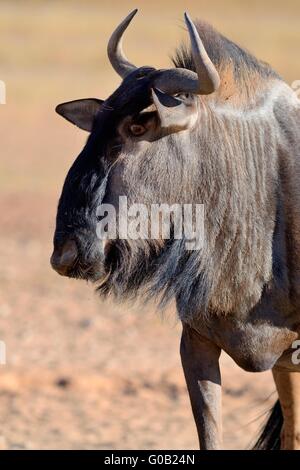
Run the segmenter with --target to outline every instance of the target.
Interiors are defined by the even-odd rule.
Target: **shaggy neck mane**
[[[220,89],[217,95],[221,100],[226,100],[236,94],[240,99],[243,97],[248,100],[253,98],[254,91],[261,84],[269,79],[276,79],[280,78],[276,72],[266,63],[259,60],[250,53],[225,37],[219,33],[210,25],[199,20],[195,23],[206,50],[210,58],[217,69],[221,78],[221,84]],[[194,71],[196,71],[191,52],[189,48],[183,43],[176,51],[172,60],[175,67],[184,68]]]

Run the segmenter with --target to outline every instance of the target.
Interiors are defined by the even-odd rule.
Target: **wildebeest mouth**
[[[122,255],[122,250],[116,241],[112,242],[110,241],[102,244],[102,249],[99,251],[95,244],[87,245],[83,248],[73,239],[69,239],[63,243],[56,243],[56,246],[51,257],[51,266],[57,273],[63,276],[76,279],[81,279],[95,283],[97,282],[101,283],[106,280],[112,272],[120,266]],[[84,256],[84,251],[89,253],[87,258]]]
[[[104,255],[92,261],[88,262],[82,262],[79,255],[74,263],[72,267],[62,274],[67,277],[84,280],[101,285],[106,282],[111,274],[117,269],[120,264],[120,251],[117,243],[108,243]]]
[[[93,283],[99,281],[103,278],[104,274],[102,269],[100,263],[96,263],[92,265],[86,266],[83,265],[78,262],[75,266],[71,268],[64,274],[66,277],[85,280]]]
[[[102,270],[102,266],[101,261],[97,259],[87,262],[83,262],[81,257],[78,251],[77,246],[73,239],[66,242],[61,249],[55,249],[51,257],[50,263],[53,269],[60,275],[72,278],[89,280],[94,281],[98,279],[103,275]]]

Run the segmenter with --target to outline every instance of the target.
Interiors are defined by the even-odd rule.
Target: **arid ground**
[[[65,174],[86,139],[86,134],[55,115],[54,108],[57,103],[75,98],[94,96],[105,98],[120,82],[106,59],[106,43],[112,29],[135,5],[141,8],[126,36],[126,50],[132,61],[142,65],[168,66],[170,53],[185,35],[182,19],[184,10],[213,23],[217,28],[273,65],[289,83],[299,78],[300,3],[296,0],[258,2],[242,0],[216,1],[96,1],[0,1],[0,78],[7,84],[7,104],[0,106],[0,339],[6,342],[8,364],[0,366],[0,449],[197,449],[197,439],[178,354],[180,327],[172,307],[163,315],[150,306],[103,303],[94,292],[93,286],[59,277],[49,266],[57,201]],[[249,448],[267,411],[277,397],[270,373],[251,374],[241,371],[225,354],[222,358],[225,448]]]

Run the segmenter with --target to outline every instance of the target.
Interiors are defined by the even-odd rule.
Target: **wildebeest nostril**
[[[78,256],[78,252],[76,244],[74,240],[68,240],[62,247],[58,249],[54,249],[54,251],[51,257],[51,264],[53,268],[57,272],[62,275],[67,275],[68,271],[74,264]]]

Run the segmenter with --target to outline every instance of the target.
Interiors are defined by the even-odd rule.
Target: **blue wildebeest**
[[[67,174],[58,207],[52,266],[61,275],[91,280],[97,285],[99,293],[122,299],[134,298],[139,291],[145,296],[159,295],[162,303],[175,299],[179,318],[182,322],[181,358],[202,449],[216,449],[221,447],[221,381],[219,367],[220,352],[224,349],[244,370],[257,372],[272,369],[279,397],[256,447],[262,449],[300,449],[300,381],[296,363],[292,361],[293,343],[298,338],[300,319],[300,109],[299,102],[292,90],[267,64],[261,62],[202,22],[195,24],[185,15],[191,46],[180,46],[175,55],[173,69],[159,70],[148,66],[139,68],[130,63],[124,54],[121,43],[122,35],[137,11],[133,11],[114,31],[107,47],[111,64],[123,80],[118,89],[107,100],[85,99],[64,103],[57,107],[58,114],[90,133],[85,146]],[[126,196],[129,203],[168,204],[201,203],[205,205],[205,243],[201,250],[187,250],[183,239],[120,239],[100,241],[97,235],[97,207],[102,203],[114,205],[117,213],[119,196]]]

